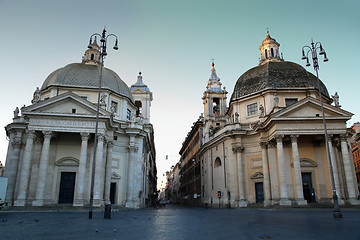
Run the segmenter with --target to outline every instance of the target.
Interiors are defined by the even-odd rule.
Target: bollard
[[[111,204],[105,204],[104,219],[111,219]]]

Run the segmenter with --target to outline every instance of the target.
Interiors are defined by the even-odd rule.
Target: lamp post
[[[329,144],[328,139],[327,129],[326,125],[326,121],[324,113],[324,109],[321,91],[320,85],[320,81],[318,75],[318,71],[319,69],[317,52],[319,49],[319,55],[323,55],[324,57],[323,61],[327,63],[328,59],[326,56],[326,53],[320,42],[318,42],[314,43],[312,39],[311,44],[311,46],[305,45],[302,49],[302,60],[306,60],[306,67],[308,67],[312,64],[309,63],[309,53],[311,53],[311,57],[313,62],[313,67],[316,73],[318,88],[319,95],[321,106],[323,123],[325,136],[325,141],[327,153],[327,155],[329,162],[330,168],[330,172],[332,187],[333,194],[334,208],[333,217],[336,218],[343,218],[342,213],[339,207],[334,178],[333,166],[332,164]],[[306,54],[305,55],[305,50],[307,50]]]
[[[98,139],[98,130],[99,114],[101,91],[102,74],[104,63],[104,59],[107,54],[106,49],[107,41],[108,37],[112,36],[115,37],[115,44],[113,48],[114,50],[118,50],[118,37],[114,34],[108,34],[106,37],[106,31],[104,27],[102,34],[100,35],[99,33],[95,33],[91,35],[88,47],[90,50],[92,47],[92,38],[98,36],[100,37],[101,46],[100,47],[100,59],[101,57],[100,66],[99,86],[98,93],[98,100],[97,105],[96,122],[95,133],[94,146],[93,159],[92,168],[91,183],[90,200],[89,215],[89,219],[92,219],[93,208],[94,186],[95,175],[96,163],[97,137]]]

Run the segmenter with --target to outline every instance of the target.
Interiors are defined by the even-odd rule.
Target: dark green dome
[[[49,75],[44,82],[40,90],[44,90],[52,86],[67,87],[82,88],[86,88],[97,89],[99,85],[99,81],[100,71],[99,65],[95,65],[80,63],[73,63],[61,68],[56,70]],[[107,68],[103,68],[102,89],[107,89],[128,98],[133,102],[133,97],[129,88],[126,83],[122,81],[118,75],[113,71]]]
[[[317,77],[307,71],[301,66],[295,63],[286,61],[272,62],[271,61],[251,69],[244,73],[236,82],[232,96],[230,101],[234,101],[239,98],[240,98],[267,90],[275,89],[279,90],[284,89],[318,89]],[[320,81],[321,94],[329,98],[328,92],[324,84]]]

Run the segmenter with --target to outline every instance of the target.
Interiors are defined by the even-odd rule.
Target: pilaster
[[[241,207],[245,207],[247,206],[247,202],[245,196],[244,176],[244,171],[242,154],[244,150],[244,147],[240,144],[236,144],[232,149],[234,153],[236,153],[237,158],[238,176],[238,185],[239,197],[238,206]]]

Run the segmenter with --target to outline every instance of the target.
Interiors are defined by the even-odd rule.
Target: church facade
[[[227,108],[227,92],[222,85],[213,65],[207,87],[203,97],[204,110],[201,146],[196,156],[201,163],[201,200],[203,205],[242,207],[255,203],[260,203],[266,206],[275,204],[286,205],[306,205],[310,203],[328,203],[332,201],[333,192],[329,161],[327,156],[317,78],[296,63],[284,61],[279,52],[279,43],[268,34],[260,46],[261,57],[259,65],[246,72],[237,80]],[[320,81],[328,132],[331,160],[333,167],[335,187],[340,203],[360,204],[357,199],[358,190],[349,142],[351,134],[345,124],[353,115],[339,106],[337,93],[334,98],[330,96],[324,84]]]
[[[95,39],[91,48],[86,51],[82,63],[72,63],[56,70],[47,77],[41,88],[36,90],[31,105],[14,110],[13,122],[6,126],[6,133],[9,139],[9,143],[4,176],[8,178],[8,186],[6,200],[12,206],[40,206],[64,204],[70,204],[74,206],[84,206],[89,204],[94,154],[96,151],[93,206],[101,206],[109,203],[130,208],[139,208],[151,204],[156,187],[156,169],[154,137],[153,127],[150,121],[150,108],[153,94],[143,82],[140,72],[136,83],[129,88],[114,71],[103,67],[101,96],[98,125],[98,135],[96,147],[94,144],[100,70],[100,49]]]

